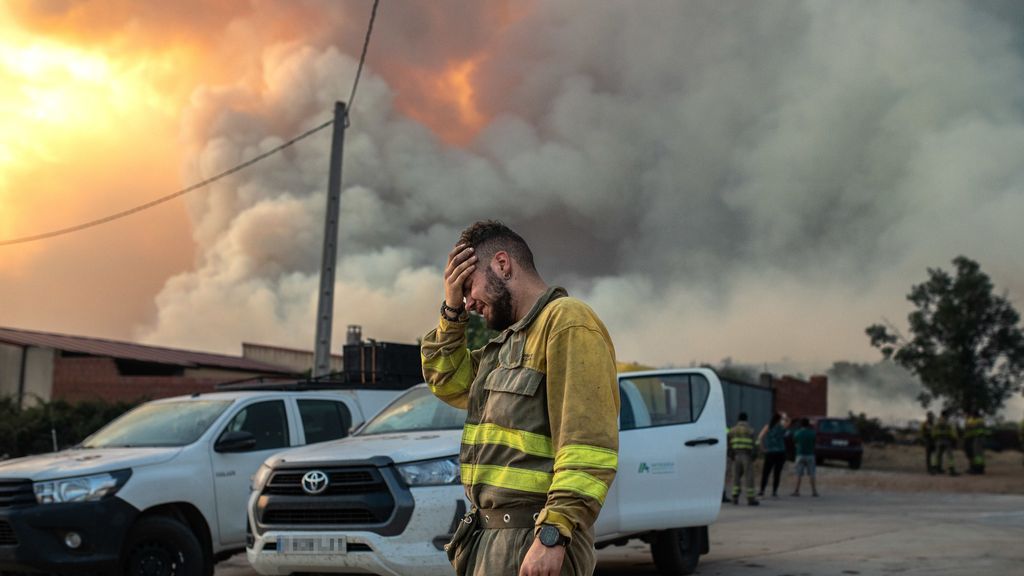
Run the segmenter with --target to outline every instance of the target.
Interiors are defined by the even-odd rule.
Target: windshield
[[[373,418],[359,431],[359,435],[367,435],[387,433],[429,430],[462,429],[466,418],[466,411],[449,406],[438,399],[425,387],[411,389],[399,397]]]
[[[819,431],[823,433],[842,434],[857,434],[857,430],[853,422],[849,420],[823,420],[819,422]]]
[[[82,446],[88,448],[134,447],[173,447],[187,445],[197,440],[227,408],[233,402],[229,400],[191,400],[187,401],[152,403],[142,405],[118,418],[83,441]]]

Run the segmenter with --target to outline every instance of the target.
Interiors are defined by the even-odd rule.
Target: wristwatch
[[[562,535],[556,526],[549,524],[542,524],[541,528],[538,535],[538,538],[543,545],[548,547],[565,546],[569,543],[569,538]]]

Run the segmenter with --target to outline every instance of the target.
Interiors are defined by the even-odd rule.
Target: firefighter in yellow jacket
[[[941,474],[944,470],[944,458],[948,453],[949,461],[949,473],[952,477],[958,475],[955,468],[955,451],[958,438],[957,432],[955,424],[951,420],[951,413],[948,409],[942,411],[934,429],[934,433],[936,441],[937,457],[937,471]]]
[[[741,489],[740,484],[742,480],[745,487],[745,494],[748,504],[755,506],[760,503],[755,499],[753,462],[755,458],[755,448],[754,433],[748,422],[748,415],[744,412],[739,412],[737,423],[728,432],[728,453],[733,462],[733,481],[732,500],[733,504],[738,504]]]
[[[971,474],[985,474],[985,456],[984,449],[985,438],[990,434],[984,420],[977,411],[971,411],[965,422],[964,429],[964,446],[968,461],[968,472]]]
[[[460,454],[462,480],[472,507],[446,548],[457,574],[527,576],[590,575],[595,568],[593,526],[617,471],[619,398],[613,347],[606,328],[590,308],[558,287],[548,287],[537,273],[529,247],[519,235],[498,222],[484,220],[467,228],[450,254],[444,274],[445,297],[438,326],[423,338],[421,349],[424,376],[434,394],[447,403],[468,410]],[[499,335],[477,351],[467,350],[468,311],[478,312]]]

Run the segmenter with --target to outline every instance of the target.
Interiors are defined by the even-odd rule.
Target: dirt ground
[[[829,463],[818,468],[823,482],[831,486],[872,491],[905,492],[926,492],[1006,494],[1024,494],[1024,456],[1018,451],[986,452],[986,473],[982,475],[969,475],[965,473],[967,462],[962,450],[955,454],[955,466],[960,475],[953,477],[947,475],[930,475],[925,472],[925,456],[923,447],[898,445],[872,445],[865,448],[862,470],[847,470],[841,462]]]

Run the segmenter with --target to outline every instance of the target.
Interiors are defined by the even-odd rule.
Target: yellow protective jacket
[[[750,453],[754,451],[755,444],[753,430],[746,421],[740,421],[728,431],[728,447],[730,451],[735,452],[744,451]]]
[[[955,442],[958,438],[956,427],[944,417],[940,417],[937,422],[934,429],[935,439],[947,439]]]
[[[470,352],[466,347],[466,321],[449,321],[442,316],[438,327],[423,337],[421,349],[424,377],[434,394],[446,403],[468,410],[460,453],[462,481],[471,504],[480,509],[527,507],[542,510],[536,522],[556,525],[562,534],[571,538],[576,529],[593,526],[617,470],[619,397],[613,344],[605,327],[586,303],[569,297],[563,288],[550,288],[527,315],[479,350]]]
[[[965,421],[964,435],[965,439],[987,436],[988,432],[983,418],[970,417]]]

